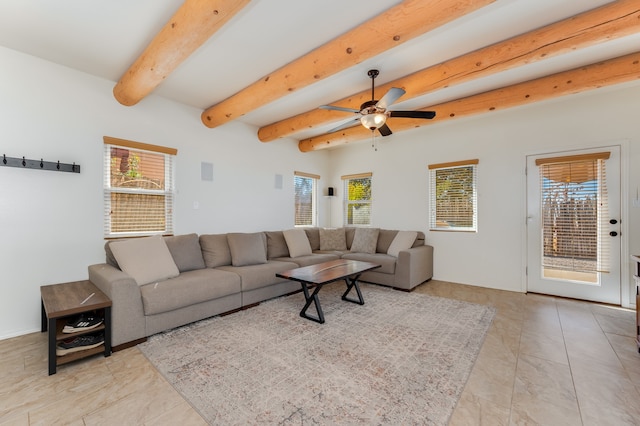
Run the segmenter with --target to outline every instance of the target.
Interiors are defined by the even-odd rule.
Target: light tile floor
[[[516,293],[435,281],[418,286],[417,292],[494,306],[497,313],[459,402],[450,421],[450,425],[640,425],[640,358],[635,341],[635,312],[614,307],[541,295]],[[55,375],[47,376],[46,333],[34,333],[0,342],[0,425],[98,425],[102,424],[141,425],[205,425],[201,418],[162,377],[136,347],[117,352],[108,358],[97,356],[60,367]]]

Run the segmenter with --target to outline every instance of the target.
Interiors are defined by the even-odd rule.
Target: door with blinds
[[[620,150],[618,146],[596,149],[527,156],[527,291],[619,305],[621,301],[620,261]]]

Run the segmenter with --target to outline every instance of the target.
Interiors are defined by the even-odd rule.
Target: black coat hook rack
[[[39,160],[27,159],[24,157],[20,158],[8,157],[4,153],[0,162],[0,166],[27,168],[45,170],[58,171],[65,172],[80,173],[80,165],[75,164],[61,163],[58,161],[54,162]]]

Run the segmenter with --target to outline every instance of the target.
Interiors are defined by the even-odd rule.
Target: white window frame
[[[174,177],[176,149],[104,136],[104,152],[103,159],[104,173],[103,177],[104,209],[104,238],[113,238],[134,237],[154,235],[172,235],[174,227],[174,215],[175,181]],[[111,148],[127,149],[131,152],[146,152],[158,155],[164,155],[164,189],[122,188],[111,186]],[[164,229],[151,231],[145,230],[122,232],[113,232],[112,227],[111,215],[112,211],[111,198],[112,193],[150,195],[163,195],[165,203],[164,212]]]
[[[318,182],[321,176],[313,174],[298,171],[294,171],[294,227],[316,227],[317,225],[318,210],[317,205],[317,194]],[[312,186],[311,201],[312,208],[311,215],[311,223],[298,223],[298,216],[296,213],[298,210],[298,197],[296,191],[297,186],[295,181],[299,179],[309,180]]]
[[[430,191],[429,199],[430,203],[429,229],[433,231],[475,232],[478,230],[478,208],[477,185],[477,169],[479,161],[476,159],[462,161],[429,165]],[[437,175],[440,173],[446,174],[461,168],[471,168],[472,175],[471,192],[469,196],[469,201],[471,204],[471,224],[467,226],[456,225],[456,215],[450,212],[446,212],[438,211]],[[461,182],[456,182],[455,188],[460,189]],[[455,201],[455,192],[451,199]]]
[[[357,227],[362,226],[364,227],[372,225],[372,204],[373,198],[372,183],[372,172],[357,174],[345,175],[340,178],[343,180],[343,222],[344,226],[350,226]],[[371,194],[369,199],[357,199],[349,200],[349,185],[352,180],[361,180],[364,179],[369,179],[370,190]],[[352,223],[349,223],[349,215],[350,205],[368,206],[368,221],[364,222],[360,221],[357,223],[353,223],[353,216],[351,220]]]

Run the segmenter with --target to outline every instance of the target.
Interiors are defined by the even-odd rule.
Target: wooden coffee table
[[[276,274],[277,277],[283,278],[299,282],[302,287],[306,301],[304,306],[300,313],[300,316],[319,323],[325,323],[324,315],[319,301],[318,294],[323,285],[336,281],[345,280],[347,288],[342,296],[342,300],[363,305],[364,301],[360,288],[358,284],[358,280],[362,273],[382,266],[374,263],[353,260],[339,259],[336,260],[289,270]],[[307,314],[307,310],[310,306],[313,302],[317,313],[317,317]],[[354,287],[358,297],[357,300],[346,297],[349,293]],[[315,286],[314,292],[310,294],[309,288]]]

